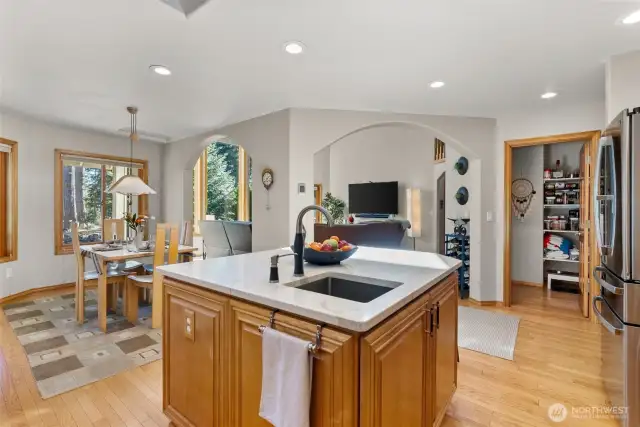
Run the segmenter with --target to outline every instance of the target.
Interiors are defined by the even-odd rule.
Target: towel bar
[[[323,325],[316,325],[316,329],[315,342],[310,342],[307,344],[307,348],[310,353],[315,354],[318,352],[321,346],[322,330]],[[258,328],[258,331],[262,334],[267,327],[272,328],[275,322],[275,315],[278,310],[273,310],[269,318],[269,322],[267,326],[261,324]]]

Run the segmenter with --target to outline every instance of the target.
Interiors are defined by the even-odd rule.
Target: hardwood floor
[[[164,427],[169,425],[169,421],[162,412],[162,362],[158,361],[117,375],[112,377],[45,400],[41,399],[24,352],[3,313],[0,309],[0,371],[0,427],[28,426],[53,427],[105,427],[109,426],[144,427]],[[37,296],[51,295],[52,291]],[[33,295],[26,299],[33,299]]]
[[[580,316],[577,296],[547,292],[542,288],[514,287],[514,306],[510,309],[482,308],[520,316],[521,322],[513,362],[461,349],[458,379],[458,389],[442,426],[448,427],[461,426],[501,426],[526,427],[556,425],[585,427],[614,426],[614,421],[571,418],[559,424],[552,423],[547,416],[548,405],[559,402],[565,404],[571,412],[571,406],[597,406],[606,402],[600,376],[600,326],[592,324]],[[46,400],[40,398],[24,354],[4,316],[0,314],[0,427],[19,426],[97,426],[101,427],[112,426],[168,426],[169,422],[162,413],[161,362],[156,362]]]
[[[517,286],[513,290],[513,305],[510,309],[494,308],[489,310],[515,315],[521,318],[513,362],[461,349],[458,376],[458,389],[454,397],[443,426],[509,426],[528,427],[554,425],[586,427],[597,426],[617,426],[613,420],[572,418],[571,407],[604,405],[606,400],[600,375],[600,325],[593,324],[581,316],[577,295],[548,291],[540,287]],[[548,417],[548,407],[555,403],[564,403],[569,412],[568,418],[560,424],[552,423]]]

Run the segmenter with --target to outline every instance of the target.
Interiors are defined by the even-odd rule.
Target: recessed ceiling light
[[[300,42],[294,41],[290,41],[292,42],[287,42],[284,46],[284,50],[288,53],[293,55],[297,55],[303,53],[304,49],[304,45]]]
[[[170,70],[166,67],[161,65],[152,65],[148,68],[158,74],[162,76],[168,76],[172,74]]]
[[[553,92],[548,92],[541,95],[542,100],[543,99],[549,99],[553,98],[557,96],[557,93]]]
[[[435,81],[430,84],[431,89],[432,88],[440,88],[444,86],[445,84],[444,82],[440,81]]]
[[[622,23],[628,25],[635,24],[639,22],[640,22],[640,10],[638,10],[625,17],[622,21]]]

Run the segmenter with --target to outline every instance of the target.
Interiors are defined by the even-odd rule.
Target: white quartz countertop
[[[365,247],[359,247],[358,251],[349,259],[336,266],[316,266],[304,263],[305,278],[293,277],[293,256],[281,258],[279,262],[280,283],[269,283],[270,259],[272,255],[290,253],[288,248],[158,267],[159,271],[165,276],[220,293],[291,313],[330,325],[357,332],[368,331],[456,270],[462,263],[458,260],[433,253]],[[345,278],[376,284],[376,280],[397,282],[392,290],[366,303],[352,301],[296,288],[304,283],[333,274]]]

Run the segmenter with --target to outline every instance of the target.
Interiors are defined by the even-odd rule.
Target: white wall
[[[479,256],[472,266],[471,297],[480,300],[487,299],[485,295],[495,296],[496,272],[494,222],[484,221],[484,212],[490,211],[494,214],[495,165],[494,150],[496,135],[496,121],[491,119],[330,110],[292,109],[270,114],[169,144],[165,153],[163,182],[166,191],[163,203],[163,214],[166,221],[178,221],[192,217],[191,173],[197,157],[214,135],[226,135],[234,142],[241,144],[253,158],[256,175],[266,166],[275,170],[276,182],[271,191],[271,211],[265,211],[266,194],[258,187],[254,194],[254,250],[285,246],[293,240],[296,217],[301,208],[314,202],[312,187],[314,183],[314,154],[348,134],[368,127],[395,124],[407,124],[428,130],[449,145],[453,146],[471,160],[470,172],[463,178],[472,193],[468,207],[470,214],[481,224],[472,236],[471,251]],[[297,183],[305,183],[308,190],[304,195],[297,194]],[[305,227],[312,229],[314,220],[310,214],[305,217]]]
[[[606,69],[606,99],[607,115],[608,121],[611,121],[622,109],[640,107],[640,51],[636,51],[611,57],[607,62]]]
[[[497,276],[494,298],[487,298],[501,301],[503,297],[503,282],[504,223],[505,217],[504,196],[504,141],[511,140],[601,129],[606,125],[605,103],[603,99],[601,102],[584,103],[559,107],[555,107],[553,102],[543,102],[540,108],[504,114],[498,117],[497,122],[498,132],[494,149],[494,154],[496,161],[495,173],[496,215],[498,227],[494,236],[497,242],[495,255]]]
[[[198,157],[215,136],[226,137],[225,141],[241,145],[252,159],[253,175],[254,179],[252,204],[253,232],[252,244],[255,251],[277,248],[290,244],[293,240],[293,235],[289,233],[289,199],[295,188],[290,187],[289,174],[289,111],[285,110],[242,122],[186,139],[168,144],[165,149],[163,182],[166,190],[163,206],[163,214],[166,221],[175,222],[193,219],[193,189],[192,185],[193,168]],[[261,173],[264,168],[271,168],[274,172],[274,183],[269,192],[270,209],[267,209],[267,192],[261,184]]]
[[[330,192],[348,203],[348,185],[353,183],[399,181],[398,208],[400,217],[407,218],[406,199],[405,189],[410,188],[417,188],[421,190],[421,221],[423,225],[421,237],[416,238],[416,249],[423,251],[436,251],[436,230],[427,224],[433,224],[435,182],[433,178],[433,154],[434,136],[423,129],[406,126],[388,126],[368,129],[352,134],[330,146]],[[408,238],[403,243],[405,248],[413,248],[413,242]]]
[[[544,168],[554,170],[556,165],[556,161],[560,159],[560,168],[567,174],[572,172],[579,171],[580,165],[580,151],[585,142],[589,142],[591,141],[584,141],[584,142],[562,143],[556,144],[552,144],[544,146]]]
[[[473,259],[471,273],[471,297],[480,300],[495,298],[496,268],[496,242],[494,233],[495,223],[485,221],[485,212],[495,215],[495,159],[496,121],[492,119],[351,111],[306,109],[291,109],[290,149],[290,185],[294,190],[297,183],[313,184],[314,153],[349,134],[369,127],[386,126],[391,124],[416,126],[431,132],[450,146],[454,147],[471,160],[470,171],[462,179],[471,192],[470,200],[467,205],[470,215],[479,225],[472,234],[471,249]],[[294,195],[290,205],[290,234],[295,228],[295,216],[301,208],[313,202],[313,193],[302,196]],[[305,226],[309,229],[313,225],[310,214],[305,220]]]
[[[323,193],[322,198],[328,192],[332,191],[330,186],[331,184],[331,168],[330,151],[330,147],[327,147],[314,154],[314,184],[321,184],[323,188]]]
[[[54,255],[54,149],[58,148],[129,157],[129,143],[127,138],[84,131],[48,124],[32,119],[7,113],[3,114],[2,136],[19,142],[18,175],[19,184],[18,195],[19,222],[18,238],[18,261],[0,264],[0,298],[9,295],[33,288],[72,282],[75,281],[75,261],[72,255]],[[160,195],[149,196],[149,210],[151,215],[159,216],[161,203],[160,198],[163,193],[160,170],[162,145],[143,141],[135,145],[134,157],[149,160],[149,183]],[[12,269],[13,278],[7,278],[7,269]]]
[[[531,181],[536,192],[530,206],[530,210],[522,221],[512,213],[511,268],[511,280],[535,283],[543,283],[543,211],[544,194],[543,181],[543,163],[545,146],[533,146],[529,147],[517,148],[513,150],[513,179],[524,178]]]

